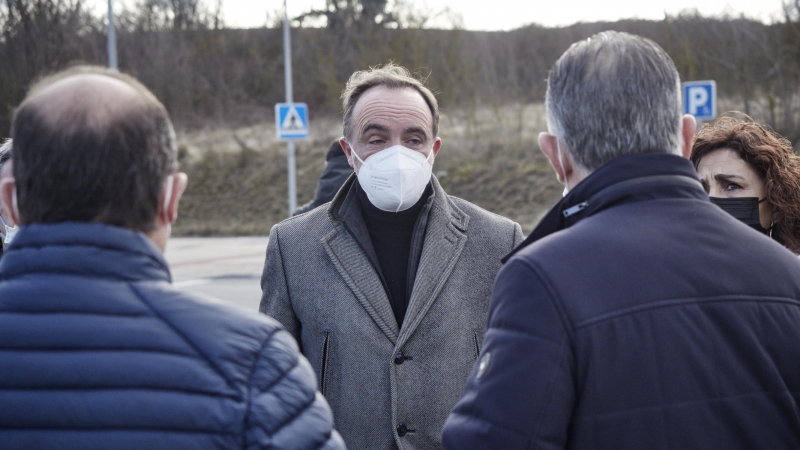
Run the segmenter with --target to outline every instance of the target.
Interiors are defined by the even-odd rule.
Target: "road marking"
[[[173,282],[174,287],[180,288],[205,285],[217,282],[251,280],[260,280],[262,276],[251,274],[230,274],[197,279],[186,280]]]
[[[236,255],[200,260],[189,261],[174,263],[170,264],[170,267],[178,267],[190,265],[194,265],[212,263],[216,262],[232,260],[246,258],[250,258],[258,256],[264,256],[266,252],[262,252],[240,255]]]
[[[176,282],[173,283],[173,286],[177,288],[182,288],[194,286],[204,285],[212,283],[212,279],[195,279],[193,280],[188,280]]]

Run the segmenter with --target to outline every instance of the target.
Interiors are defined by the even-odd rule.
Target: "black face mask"
[[[761,225],[759,211],[759,204],[766,199],[760,200],[756,197],[723,198],[715,197],[710,197],[710,201],[740,221],[747,225],[764,234],[768,234],[769,230],[766,229]]]

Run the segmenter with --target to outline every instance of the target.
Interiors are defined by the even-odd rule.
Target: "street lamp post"
[[[283,26],[284,48],[285,76],[285,81],[286,103],[293,103],[292,66],[290,30],[290,26],[288,17],[287,0],[284,0],[284,15]],[[289,216],[296,210],[297,205],[296,182],[295,151],[294,140],[287,140],[287,169]]]
[[[109,68],[116,70],[118,69],[117,57],[116,38],[113,10],[113,0],[108,0],[108,26],[107,30],[108,46],[108,58]]]

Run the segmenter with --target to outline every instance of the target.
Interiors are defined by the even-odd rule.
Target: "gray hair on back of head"
[[[342,94],[344,112],[343,119],[343,133],[345,138],[350,140],[352,131],[352,118],[354,107],[363,93],[374,87],[381,86],[391,89],[410,88],[415,90],[423,97],[431,112],[433,120],[432,126],[433,138],[438,137],[439,115],[439,108],[438,103],[432,91],[425,86],[425,81],[414,77],[410,71],[404,67],[389,63],[388,64],[353,73],[347,82]]]
[[[578,167],[590,173],[612,160],[622,156],[645,153],[679,153],[681,142],[681,93],[679,76],[673,61],[665,51],[651,40],[627,33],[609,31],[597,34],[586,40],[575,43],[561,56],[550,71],[546,99],[549,132],[556,136],[561,147]]]

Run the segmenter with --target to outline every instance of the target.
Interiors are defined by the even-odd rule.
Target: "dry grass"
[[[536,137],[538,132],[545,129],[543,105],[517,105],[498,110],[460,111],[443,115],[440,128],[444,145],[434,165],[434,170],[448,194],[466,199],[486,209],[518,221],[526,232],[530,231],[544,212],[559,199],[561,189],[547,161],[539,152]],[[211,129],[179,134],[182,169],[189,174],[190,184],[181,206],[181,217],[174,229],[175,235],[268,235],[271,226],[287,217],[286,156],[285,145],[275,139],[274,124],[265,124],[235,129]],[[312,118],[311,139],[297,143],[298,204],[310,201],[323,166],[324,155],[331,141],[339,137],[341,132],[339,118]]]

